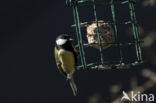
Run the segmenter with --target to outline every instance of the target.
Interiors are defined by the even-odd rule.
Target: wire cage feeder
[[[129,67],[138,65],[142,63],[143,63],[142,57],[140,44],[144,41],[142,41],[139,38],[139,34],[138,30],[137,23],[134,6],[135,6],[136,0],[66,0],[66,4],[72,8],[73,9],[74,23],[71,27],[75,27],[76,31],[77,44],[76,46],[78,49],[80,56],[80,61],[81,61],[80,65],[77,66],[78,69],[85,69],[83,70],[92,69],[102,70],[109,69],[116,69],[129,68]],[[102,42],[101,37],[100,27],[99,25],[104,21],[98,20],[97,13],[97,6],[101,5],[104,6],[106,5],[110,7],[112,18],[111,16],[112,20],[111,22],[106,22],[111,25],[112,25],[113,30],[114,40],[113,42]],[[97,38],[98,42],[94,43],[84,43],[84,39],[82,35],[82,28],[87,27],[85,26],[90,24],[96,24],[97,34]],[[117,61],[108,61],[104,60],[104,56],[103,51],[106,49],[103,49],[103,45],[111,45],[118,48],[119,58]],[[134,40],[124,42],[120,41],[119,36],[119,35],[123,35],[118,33],[119,32],[118,27],[120,27],[121,23],[122,25],[126,25],[128,24],[131,26],[132,30],[133,38]],[[80,22],[80,18],[78,8],[82,7],[83,6],[88,6],[88,5],[92,7],[93,8],[93,12],[94,20],[90,22],[86,21],[84,22]],[[86,53],[84,49],[85,48],[91,47],[93,46],[96,45],[98,46],[99,54],[100,61],[97,64],[97,61],[96,61],[92,63],[87,63],[86,58]],[[124,22],[118,22],[118,20],[116,18],[116,10],[115,5],[124,5],[127,4],[129,12],[128,10],[130,16],[128,22],[127,20]],[[135,53],[136,59],[126,62],[125,58],[123,54],[123,46],[133,46],[135,49]]]

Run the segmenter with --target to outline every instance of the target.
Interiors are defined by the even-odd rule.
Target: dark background
[[[102,100],[106,103],[111,103],[112,99],[111,101],[109,90],[112,85],[116,84],[120,84],[123,90],[130,90],[130,84],[129,82],[132,76],[137,76],[140,86],[146,79],[140,76],[140,71],[144,68],[148,68],[154,71],[156,63],[155,62],[155,38],[152,46],[143,49],[145,64],[142,65],[136,68],[138,69],[122,70],[94,71],[86,71],[80,70],[75,73],[75,79],[78,89],[78,96],[74,98],[70,87],[63,77],[59,73],[56,67],[53,54],[53,48],[55,43],[55,39],[59,34],[64,33],[68,33],[73,35],[74,38],[76,32],[69,26],[74,23],[73,20],[72,9],[66,6],[65,1],[66,0],[15,0],[17,1],[10,0],[0,1],[0,67],[1,72],[0,79],[0,87],[1,85],[0,94],[0,103],[63,103],[61,102],[70,103],[88,103],[88,98],[92,95],[98,93],[102,96]],[[142,39],[152,32],[155,34],[156,28],[156,6],[143,6],[143,1],[138,1],[136,10],[138,22],[143,30],[141,37]],[[155,87],[151,91],[155,93]],[[121,14],[125,10],[121,9]]]

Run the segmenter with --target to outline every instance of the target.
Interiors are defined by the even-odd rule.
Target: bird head
[[[56,45],[60,46],[64,45],[69,42],[73,40],[70,35],[64,34],[59,35],[56,39]]]

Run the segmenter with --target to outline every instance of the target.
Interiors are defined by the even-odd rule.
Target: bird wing
[[[58,50],[55,45],[54,54],[55,52],[54,56],[55,54],[55,60],[57,65],[57,67],[60,62],[58,58]]]
[[[79,53],[76,48],[72,45],[73,49],[76,54],[77,57],[79,54]]]
[[[61,66],[61,62],[58,57],[58,50],[55,46],[55,51],[54,49],[55,53],[55,59],[57,67],[60,73],[65,77],[67,77],[67,75],[63,70]]]
[[[77,64],[79,53],[75,47],[73,46],[75,45],[72,45],[74,57],[75,59],[75,65],[77,65]]]

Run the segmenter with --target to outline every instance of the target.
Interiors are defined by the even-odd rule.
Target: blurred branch
[[[148,6],[152,7],[156,6],[156,0],[144,0],[142,5],[145,7]]]
[[[153,72],[147,69],[145,69],[142,71],[142,75],[145,77],[149,78],[150,80],[147,81],[147,82],[142,85],[137,87],[133,90],[135,94],[136,93],[137,93],[139,90],[141,94],[142,93],[148,90],[154,86],[156,85],[156,74]],[[114,103],[120,103],[121,101],[122,95],[118,97],[118,98],[111,102]],[[130,95],[132,90],[131,90],[126,93],[129,95]]]
[[[148,69],[144,69],[142,72],[142,74],[143,76],[148,78],[154,82],[156,83],[156,74],[150,70]]]

